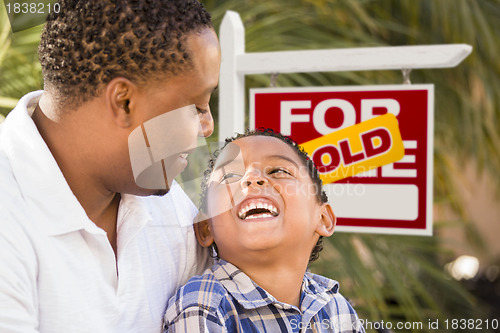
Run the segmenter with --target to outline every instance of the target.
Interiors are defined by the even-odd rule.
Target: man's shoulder
[[[8,159],[0,143],[0,219],[1,223],[0,234],[0,250],[5,256],[9,252],[12,256],[11,250],[20,251],[24,253],[24,260],[27,260],[27,253],[22,251],[28,249],[31,251],[29,236],[26,232],[25,224],[20,222],[26,221],[28,210],[23,196],[17,183],[13,173]]]
[[[18,184],[15,177],[10,163],[4,148],[0,141],[0,185],[1,183],[0,192],[0,210],[3,218],[9,212],[20,209],[20,205],[24,202],[23,197]]]
[[[3,219],[7,213],[4,212],[18,211],[22,209],[21,205],[24,201],[24,197],[16,175],[14,167],[11,159],[14,152],[19,149],[15,136],[24,137],[29,136],[29,133],[24,133],[23,129],[19,126],[20,120],[27,112],[27,106],[32,98],[37,98],[41,95],[41,91],[29,93],[22,97],[15,109],[10,112],[3,123],[0,124],[0,206]],[[28,161],[21,161],[24,163],[18,163],[22,166],[31,163]]]

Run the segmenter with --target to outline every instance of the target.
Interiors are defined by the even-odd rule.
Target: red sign
[[[336,131],[350,127],[388,113],[396,116],[404,146],[404,157],[398,161],[325,185],[325,190],[337,216],[337,230],[377,233],[432,235],[432,229],[433,99],[434,98],[433,85],[404,85],[400,86],[372,86],[251,89],[250,128],[271,128],[290,137],[300,144],[305,144]],[[361,156],[362,152],[350,151],[350,156]]]

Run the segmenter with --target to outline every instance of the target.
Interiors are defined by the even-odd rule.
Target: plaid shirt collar
[[[220,259],[213,265],[212,270],[214,275],[237,302],[244,308],[249,310],[267,306],[271,304],[278,308],[285,309],[293,309],[301,312],[303,316],[308,314],[312,317],[325,305],[333,299],[339,288],[338,282],[324,277],[307,272],[304,276],[301,288],[301,294],[300,311],[297,307],[279,301],[274,297],[250,279],[246,274],[230,263]]]

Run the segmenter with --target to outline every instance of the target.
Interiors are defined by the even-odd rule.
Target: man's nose
[[[208,106],[207,111],[207,112],[199,114],[200,126],[198,136],[208,137],[213,133],[214,129],[214,123],[212,115],[209,107]]]

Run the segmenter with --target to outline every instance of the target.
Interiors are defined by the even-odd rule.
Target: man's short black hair
[[[167,74],[176,75],[189,69],[192,64],[192,55],[186,47],[186,34],[193,32],[199,32],[205,28],[212,27],[211,18],[199,1],[190,0],[60,0],[61,9],[58,13],[53,12],[48,16],[39,45],[39,58],[42,66],[45,88],[55,94],[60,104],[75,106],[96,96],[99,89],[116,77],[124,77],[136,83],[149,82]]]
[[[213,172],[215,163],[219,155],[229,143],[242,138],[254,136],[268,136],[276,138],[282,141],[291,147],[301,159],[306,168],[316,190],[316,197],[319,203],[324,203],[328,202],[328,198],[323,188],[323,184],[316,167],[313,161],[300,145],[291,139],[271,129],[264,128],[260,128],[255,130],[247,130],[245,133],[234,136],[225,140],[225,144],[219,149],[215,151],[209,160],[207,170],[205,170],[201,188],[200,210],[203,214],[207,212],[207,197],[210,176]],[[317,243],[310,256],[309,262],[312,262],[318,259],[320,251],[323,249],[323,236],[320,236]]]

